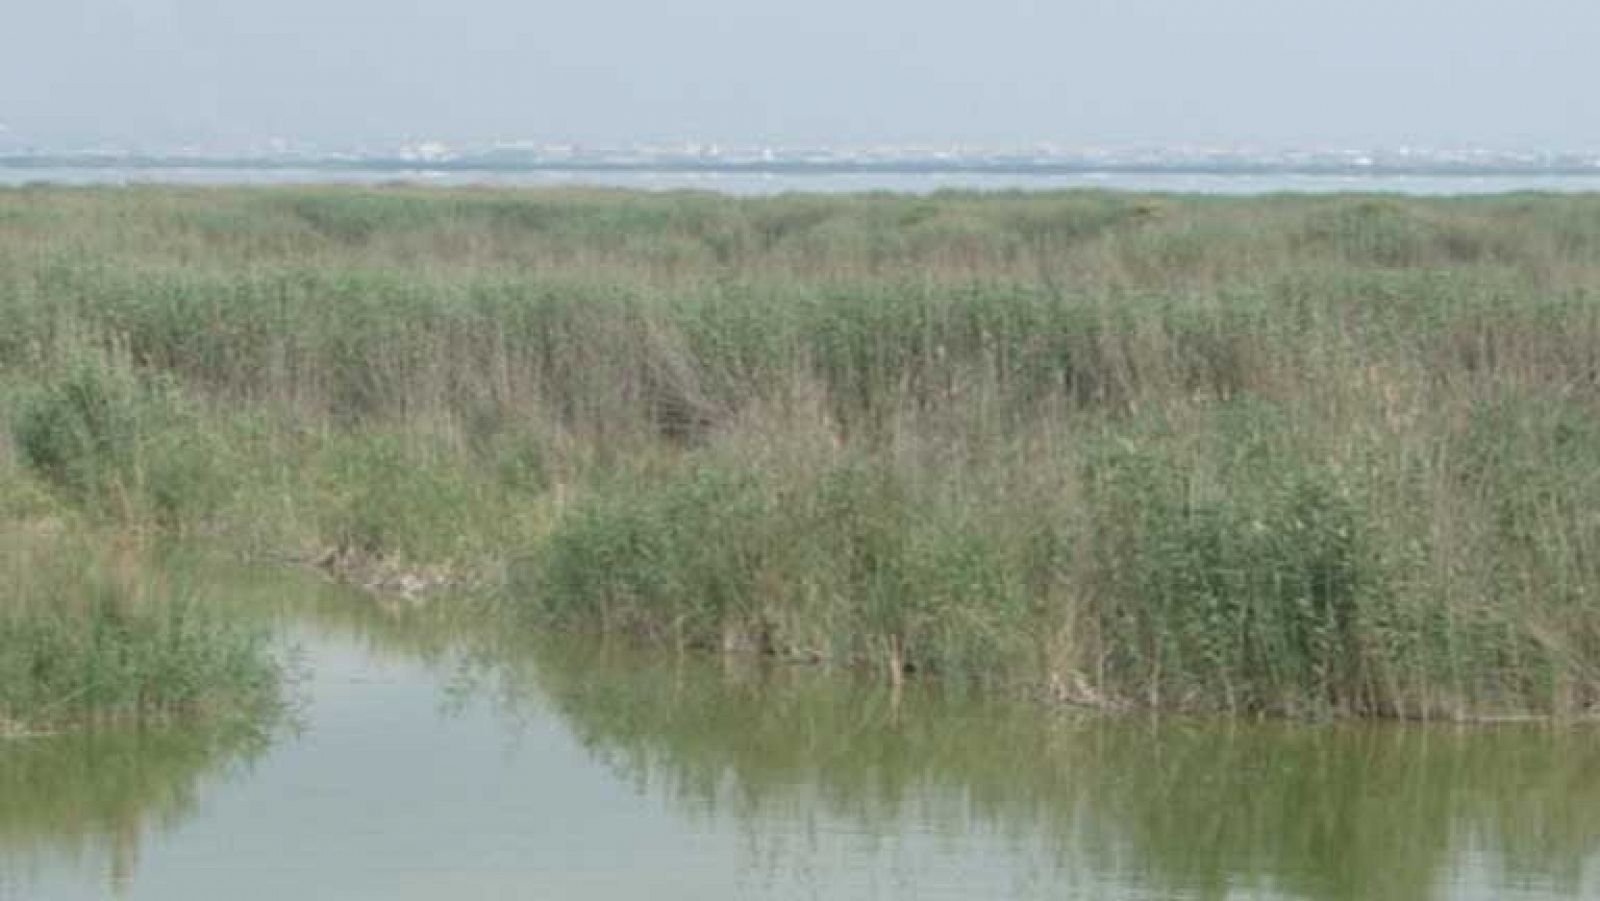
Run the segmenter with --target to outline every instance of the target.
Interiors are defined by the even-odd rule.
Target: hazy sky
[[[965,142],[990,145],[1067,144],[1456,145],[1586,149],[1600,147],[1600,5],[1591,0],[873,0],[573,0],[561,4],[529,0],[0,0],[0,142],[48,147],[101,141],[162,146],[193,142],[243,144],[283,136],[335,147],[433,138],[469,141],[522,138],[603,143],[690,138],[735,143]]]

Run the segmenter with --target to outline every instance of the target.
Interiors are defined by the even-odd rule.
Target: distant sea
[[[1290,193],[1372,192],[1417,195],[1461,195],[1517,192],[1600,193],[1600,174],[1492,174],[1488,175],[1233,173],[1112,172],[1108,173],[846,172],[665,171],[645,169],[609,170],[467,170],[247,167],[0,167],[0,187],[42,183],[69,185],[125,185],[148,184],[195,185],[383,184],[410,183],[419,185],[537,187],[603,186],[657,191],[696,190],[736,195],[767,195],[794,192],[845,193],[881,191],[920,194],[941,190],[1030,191],[1074,189],[1243,195]]]

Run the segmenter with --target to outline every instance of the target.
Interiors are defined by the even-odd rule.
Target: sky
[[[944,144],[994,147],[1067,146],[1446,147],[1558,150],[1600,149],[1600,4],[1583,0],[790,0],[103,0],[0,0],[0,144],[51,149],[98,144],[167,149],[188,145],[246,147],[281,137],[331,150],[432,140],[473,143],[520,139],[600,145],[663,141],[796,145]]]

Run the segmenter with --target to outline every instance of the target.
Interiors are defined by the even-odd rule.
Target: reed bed
[[[599,629],[677,647],[750,651],[884,673],[971,681],[1086,705],[1325,716],[1466,717],[1592,713],[1600,686],[1600,316],[1600,199],[1528,195],[1430,200],[1354,196],[1233,199],[1094,193],[745,198],[604,191],[440,190],[393,186],[377,189],[18,189],[0,192],[0,388],[10,435],[0,446],[0,511],[20,522],[65,518],[228,544],[260,558],[317,560],[346,573],[422,573],[404,586],[467,586],[496,594],[531,628]]]

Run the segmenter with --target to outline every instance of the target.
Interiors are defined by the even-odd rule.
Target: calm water
[[[325,597],[286,605],[278,626],[303,649],[298,723],[262,739],[192,730],[34,740],[0,745],[0,899],[253,899],[752,898],[1600,898],[1600,734],[1575,730],[1311,727],[1076,720],[1025,705],[981,704],[913,689],[897,701],[881,688],[794,668],[677,661],[571,641],[548,645],[457,636],[437,622],[409,622],[362,601]]]
[[[318,169],[132,168],[21,168],[0,166],[0,186],[45,182],[74,185],[111,184],[264,185],[279,184],[380,184],[401,181],[423,184],[540,187],[596,185],[653,190],[693,189],[743,195],[807,192],[837,193],[875,191],[926,193],[942,189],[997,190],[1046,190],[1093,188],[1112,190],[1249,195],[1271,193],[1377,192],[1422,195],[1484,194],[1523,191],[1568,193],[1600,191],[1600,176],[1393,176],[1145,174],[1080,174],[1062,175],[954,173],[778,174],[728,172],[576,171],[524,171],[520,172],[368,171]]]

